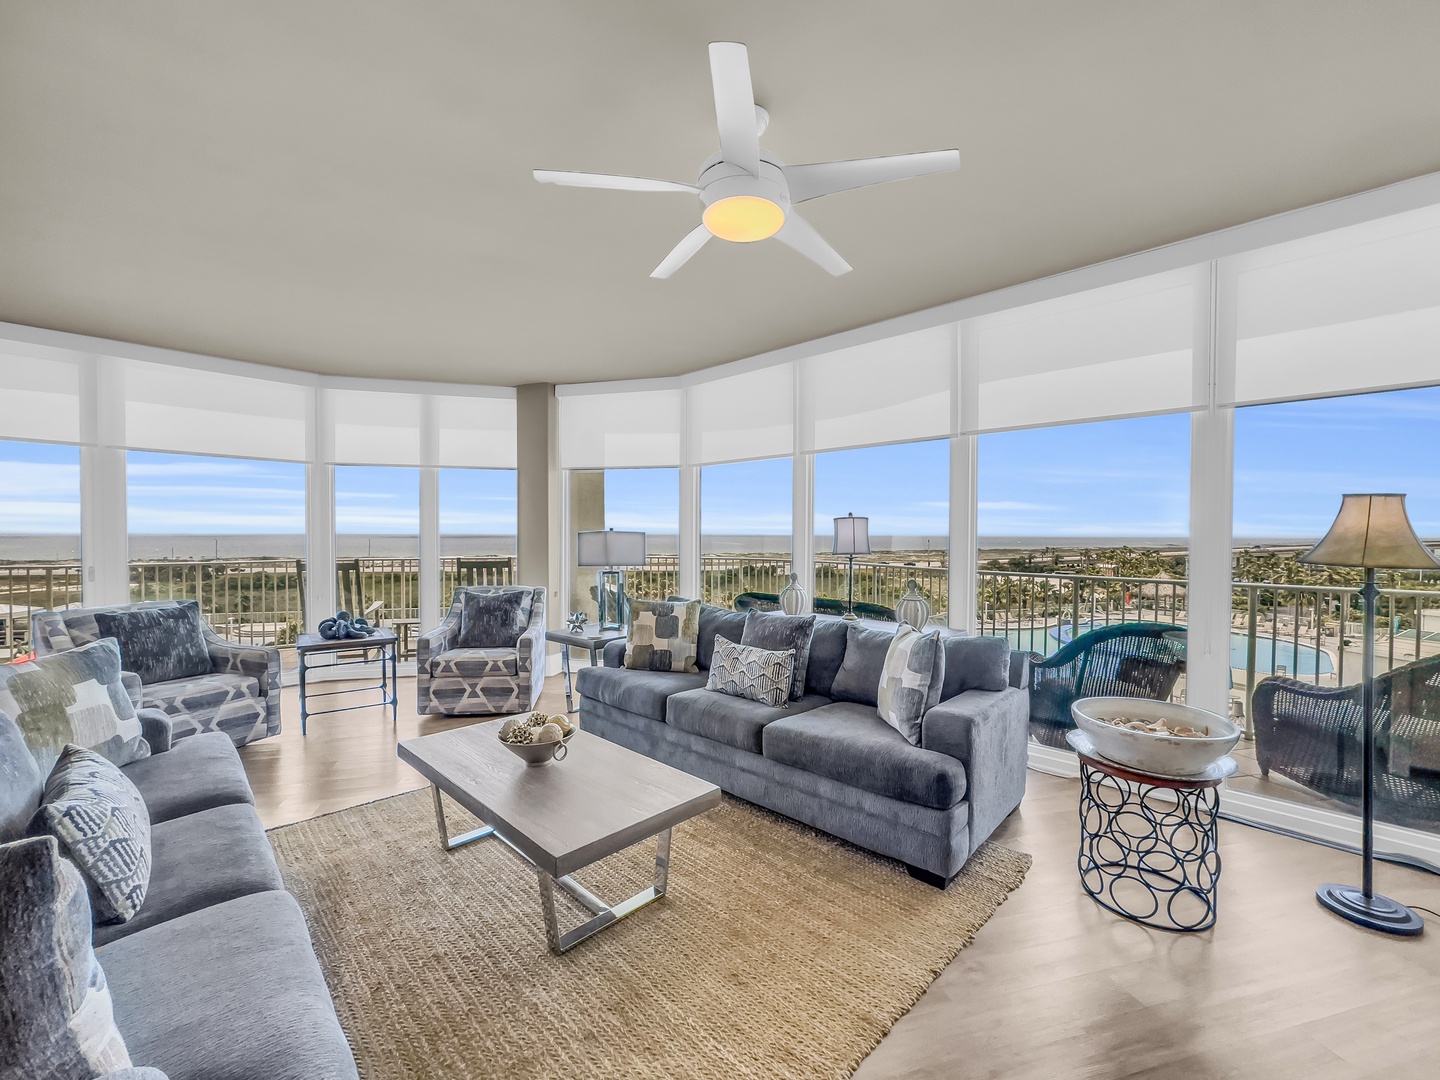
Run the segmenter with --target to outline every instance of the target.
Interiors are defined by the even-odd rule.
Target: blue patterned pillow
[[[493,591],[469,590],[463,592],[458,646],[462,648],[514,648],[529,625],[532,609],[532,592],[529,588],[503,587]]]
[[[99,638],[114,638],[120,646],[122,668],[138,675],[143,684],[148,685],[210,674],[212,667],[198,605],[189,602],[170,607],[154,607],[96,612],[94,616]]]
[[[715,636],[713,657],[705,689],[759,702],[776,708],[787,708],[794,672],[795,650],[769,651],[753,646],[732,643],[720,635]]]
[[[87,880],[96,919],[102,923],[126,922],[139,911],[148,889],[151,866],[151,831],[148,810],[137,788],[115,765],[92,751],[72,745],[65,748],[46,783],[37,819],[45,831],[53,835]]]

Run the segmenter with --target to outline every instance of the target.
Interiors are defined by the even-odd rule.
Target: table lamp
[[[1404,494],[1344,494],[1338,515],[1323,539],[1297,561],[1309,564],[1365,568],[1362,682],[1362,887],[1329,883],[1319,886],[1316,899],[1327,909],[1365,928],[1392,934],[1411,936],[1422,933],[1424,920],[1409,908],[1373,891],[1374,821],[1373,789],[1375,684],[1374,679],[1375,627],[1378,592],[1376,569],[1440,569],[1440,561],[1421,543],[1408,520]]]
[[[857,617],[853,609],[853,578],[854,556],[859,555],[869,555],[870,551],[867,517],[857,517],[853,513],[834,518],[834,534],[833,553],[848,556],[848,596],[846,613],[843,618],[849,621],[855,621]]]
[[[577,564],[582,567],[598,567],[597,581],[598,628],[602,631],[623,629],[627,618],[624,567],[644,566],[646,559],[646,533],[638,531],[609,530],[580,530],[577,535]]]

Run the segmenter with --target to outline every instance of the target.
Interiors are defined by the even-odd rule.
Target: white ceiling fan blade
[[[784,171],[793,203],[798,203],[840,191],[959,169],[960,157],[957,148],[920,153],[831,162],[785,166]]]
[[[644,192],[684,192],[699,195],[699,190],[696,186],[655,179],[581,172],[534,170],[533,175],[537,181],[565,186]]]
[[[709,50],[721,154],[725,161],[759,177],[759,149],[757,127],[757,116],[746,46],[732,42],[711,42]]]
[[[775,238],[815,262],[833,276],[839,276],[853,269],[849,263],[833,249],[808,222],[792,209],[787,213],[785,222],[781,229],[775,234]]]
[[[684,237],[649,276],[658,279],[667,279],[704,246],[712,234],[702,223]]]

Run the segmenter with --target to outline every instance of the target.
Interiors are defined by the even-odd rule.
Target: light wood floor
[[[1080,1077],[1100,1078],[1368,1080],[1440,1077],[1440,919],[1421,939],[1397,940],[1364,932],[1325,913],[1312,898],[1316,883],[1357,879],[1359,861],[1351,855],[1222,822],[1221,914],[1216,929],[1200,935],[1171,935],[1130,924],[1098,908],[1078,888],[1075,869],[1077,783],[1031,772],[1027,798],[994,839],[1035,856],[1031,875],[862,1065],[856,1079],[960,1080]],[[286,733],[241,749],[262,819],[270,827],[421,786],[420,777],[395,758],[394,740],[471,722],[416,717],[413,680],[404,679],[398,728],[376,708],[311,720],[309,737],[300,738],[295,690],[285,690]],[[1440,877],[1381,865],[1377,886],[1394,898],[1440,910]],[[541,707],[563,710],[563,691],[557,677],[547,687]]]

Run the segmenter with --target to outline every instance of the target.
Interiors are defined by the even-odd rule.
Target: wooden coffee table
[[[565,759],[542,766],[529,766],[497,740],[503,719],[399,742],[397,755],[430,780],[442,849],[449,851],[489,836],[504,842],[536,869],[548,946],[558,954],[659,898],[666,892],[673,826],[719,805],[722,796],[717,786],[581,730],[571,738]],[[612,907],[571,877],[575,871],[651,837],[658,837],[654,885]],[[562,933],[556,918],[554,889],[557,884],[594,915],[578,927]],[[442,791],[486,824],[467,834],[451,836],[446,825]]]

